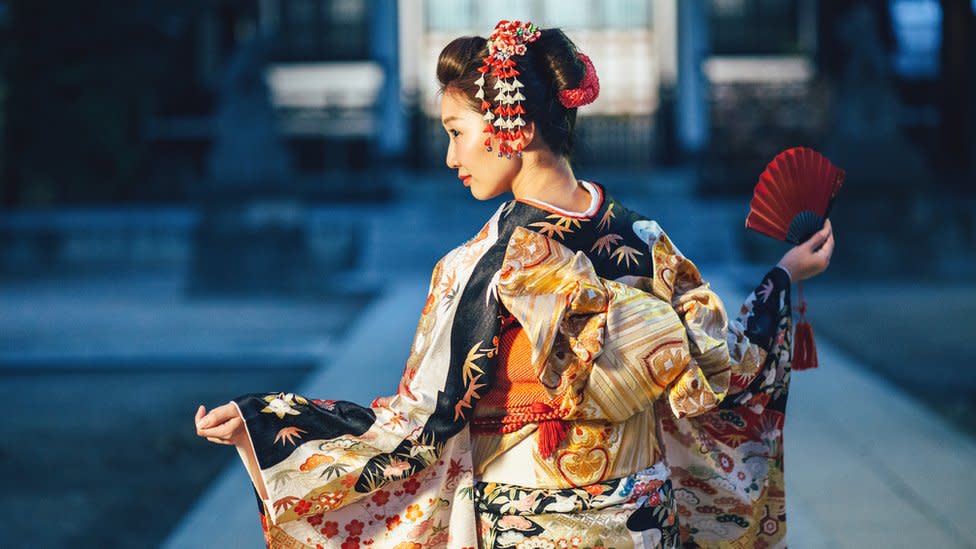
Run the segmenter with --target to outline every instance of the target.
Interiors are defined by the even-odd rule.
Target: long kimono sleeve
[[[790,275],[778,265],[768,271],[738,310],[737,316],[731,320],[717,295],[702,280],[697,268],[675,248],[658,226],[653,247],[655,292],[667,296],[684,322],[695,361],[710,374],[708,380],[713,390],[726,393],[716,407],[681,416],[682,401],[669,394],[673,417],[661,413],[662,438],[678,502],[682,541],[693,547],[785,547],[785,509],[783,467],[783,433],[792,348]]]
[[[764,405],[773,394],[778,395],[786,391],[787,375],[792,356],[791,276],[783,267],[775,266],[769,270],[739,308],[737,317],[729,323],[728,341],[730,351],[734,357],[749,357],[750,363],[755,359],[756,368],[750,368],[734,373],[726,406],[745,403],[759,392],[768,396],[759,399]]]
[[[461,375],[463,362],[481,370],[490,370],[491,365],[480,359],[496,351],[480,340],[474,349],[459,351],[457,330],[453,330],[463,298],[472,301],[468,286],[478,286],[485,275],[473,267],[472,252],[467,250],[468,257],[459,258],[457,249],[438,263],[431,278],[426,302],[396,395],[375,399],[368,407],[345,401],[319,400],[292,393],[245,394],[233,400],[244,420],[259,470],[250,474],[268,496],[262,501],[270,522],[276,525],[343,508],[393,482],[401,483],[386,492],[417,493],[419,482],[435,481],[441,485],[427,495],[445,494],[461,472],[471,470],[450,440],[462,430],[470,416],[459,403],[478,397],[474,391],[485,385]],[[481,332],[492,333],[498,315],[484,307],[482,295],[477,296],[484,329],[462,330],[462,336],[478,336]],[[426,470],[435,463],[437,471]]]

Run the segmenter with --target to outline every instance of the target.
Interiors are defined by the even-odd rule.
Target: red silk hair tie
[[[598,97],[600,88],[599,81],[594,65],[588,56],[580,52],[577,55],[578,59],[584,63],[584,75],[582,80],[577,88],[562,90],[558,94],[560,102],[567,108],[575,108],[592,103]]]

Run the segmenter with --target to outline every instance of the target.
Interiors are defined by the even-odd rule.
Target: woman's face
[[[481,113],[474,111],[461,95],[456,90],[447,90],[441,96],[441,117],[442,123],[449,136],[449,143],[446,158],[447,167],[457,170],[457,175],[470,190],[473,196],[480,200],[487,200],[511,191],[513,180],[521,165],[521,160],[514,157],[510,159],[497,157],[497,143],[493,139],[491,152],[486,151],[484,142],[488,134],[483,132],[485,124]]]

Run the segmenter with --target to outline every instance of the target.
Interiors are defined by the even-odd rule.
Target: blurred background
[[[191,417],[197,404],[217,405],[243,392],[297,389],[313,373],[330,369],[364,313],[388,296],[391,283],[414,279],[417,305],[396,328],[412,331],[433,262],[478,230],[500,201],[477,203],[443,164],[448,139],[440,125],[435,65],[440,49],[457,35],[488,35],[498,19],[528,19],[543,27],[560,27],[592,58],[602,80],[600,100],[580,111],[576,175],[602,183],[629,206],[658,220],[709,279],[725,283],[731,310],[788,247],[743,228],[756,178],[775,154],[791,146],[813,146],[847,171],[847,179],[831,214],[837,246],[828,272],[803,285],[818,340],[835,347],[884,392],[918,405],[951,442],[958,466],[971,469],[976,428],[976,91],[976,0],[167,0],[0,0],[0,385],[9,409],[0,428],[0,465],[11,473],[1,496],[0,547],[142,547],[170,543],[218,474],[238,457],[195,438]],[[912,508],[953,546],[976,545],[976,532],[942,513],[954,504],[924,503],[911,489]],[[391,351],[388,379],[377,381],[376,392],[394,391],[407,347]],[[905,437],[899,445],[923,470],[933,443]],[[825,532],[850,523],[824,511],[817,515]]]

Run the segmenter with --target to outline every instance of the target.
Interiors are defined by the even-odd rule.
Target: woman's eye
[[[456,137],[458,136],[460,132],[454,129],[450,129],[449,132],[449,133],[452,137]]]

